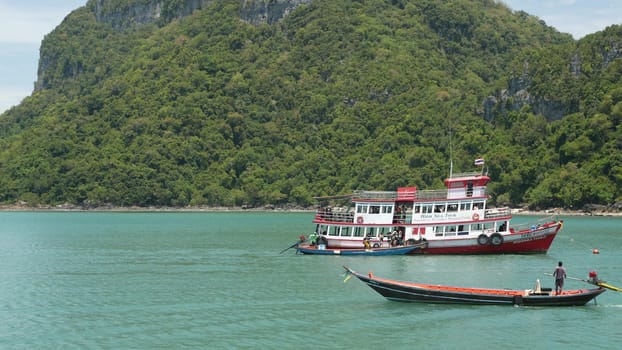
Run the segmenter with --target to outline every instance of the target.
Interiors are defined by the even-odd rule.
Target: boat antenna
[[[450,160],[450,171],[449,178],[452,178],[453,172],[453,167],[452,148],[452,131],[450,126],[449,133],[449,142]]]

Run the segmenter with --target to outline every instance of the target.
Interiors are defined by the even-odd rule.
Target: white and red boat
[[[445,188],[438,190],[419,190],[415,187],[402,187],[394,191],[358,191],[346,196],[319,197],[320,205],[313,221],[316,225],[317,242],[331,249],[362,248],[366,237],[373,247],[386,247],[403,244],[423,244],[424,248],[415,250],[410,254],[467,254],[546,253],[564,223],[552,217],[541,219],[537,222],[518,226],[511,226],[512,217],[510,208],[488,208],[487,203],[489,197],[485,188],[491,179],[482,172],[450,175],[445,181]],[[340,199],[342,204],[336,204]]]

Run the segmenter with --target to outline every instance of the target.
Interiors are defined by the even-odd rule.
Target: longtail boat
[[[375,256],[400,255],[410,254],[416,250],[424,248],[426,246],[422,244],[415,244],[413,245],[409,245],[392,247],[374,248],[362,248],[330,249],[317,245],[301,245],[296,248],[298,252],[311,255],[340,255]]]
[[[366,284],[378,293],[388,299],[394,301],[428,303],[449,304],[503,305],[534,306],[583,306],[606,290],[602,287],[587,289],[565,290],[559,294],[548,288],[540,288],[538,282],[534,289],[517,290],[507,289],[494,289],[459,287],[419,283],[405,282],[376,277],[371,272],[366,275],[358,273],[344,266],[348,277],[354,276]]]

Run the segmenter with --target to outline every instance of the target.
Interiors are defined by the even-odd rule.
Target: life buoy
[[[493,233],[490,237],[490,241],[492,245],[497,246],[501,245],[503,242],[503,236],[499,233]]]
[[[373,248],[379,248],[380,246],[380,244],[378,243],[374,243],[373,246]]]
[[[486,245],[488,242],[489,241],[488,236],[487,236],[484,234],[480,234],[477,239],[478,243],[478,244],[482,245]]]
[[[479,215],[478,213],[474,213],[472,216],[472,219],[475,221],[479,220]]]
[[[362,224],[364,221],[363,217],[362,216],[358,216],[360,217],[357,217],[357,222],[358,224]]]

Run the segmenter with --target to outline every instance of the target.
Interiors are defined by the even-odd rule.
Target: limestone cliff
[[[242,5],[241,18],[245,21],[256,25],[264,23],[273,24],[289,14],[299,5],[308,3],[314,0],[242,0]]]
[[[489,96],[482,102],[483,110],[483,116],[488,121],[492,121],[495,116],[506,115],[510,111],[518,111],[524,106],[531,106],[533,113],[542,115],[549,121],[561,119],[564,115],[573,113],[578,110],[578,106],[570,105],[561,101],[556,101],[547,99],[540,96],[535,96],[530,93],[530,88],[532,83],[530,77],[526,75],[521,77],[511,79],[508,84],[508,88],[500,91],[494,96]]]
[[[122,30],[152,23],[163,25],[175,19],[184,17],[213,3],[218,0],[184,0],[180,1],[162,0],[135,0],[131,1],[123,0],[91,0],[87,5],[94,13],[97,21],[107,23],[117,30]],[[240,16],[242,20],[256,25],[265,23],[273,24],[289,14],[299,5],[308,3],[314,0],[241,0],[241,11]]]

